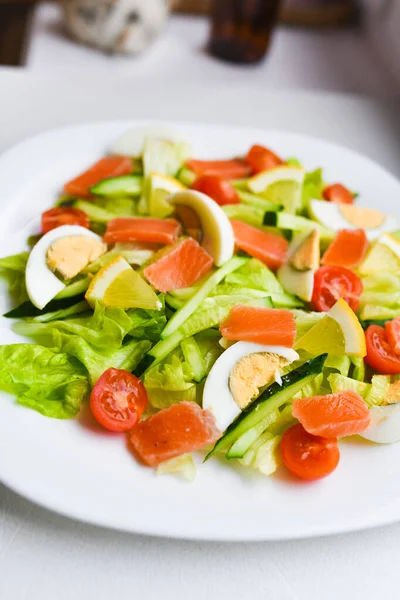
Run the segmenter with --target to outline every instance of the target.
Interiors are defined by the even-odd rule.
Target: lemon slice
[[[90,284],[85,296],[86,300],[93,306],[96,300],[107,306],[110,307],[118,307],[126,309],[131,308],[143,308],[151,310],[157,310],[161,309],[162,305],[154,291],[130,265],[122,256],[118,256],[106,265],[95,275]]]
[[[174,211],[174,207],[167,200],[168,196],[173,193],[186,190],[186,187],[181,182],[174,178],[167,175],[151,172],[149,179],[149,211],[150,215],[160,218],[164,218],[170,216]]]
[[[227,262],[233,256],[235,243],[232,226],[227,216],[219,205],[207,195],[193,190],[186,190],[177,193],[169,197],[169,202],[173,205],[182,205],[191,208],[197,215],[200,221],[203,233],[202,246],[212,257],[216,266],[220,266]]]
[[[373,246],[365,259],[359,267],[359,272],[364,275],[384,270],[389,272],[400,271],[400,244],[394,237],[389,234],[383,234]]]
[[[343,299],[339,299],[327,314],[302,337],[296,342],[295,349],[302,349],[313,355],[327,353],[335,355],[340,355],[344,354],[361,357],[366,355],[365,335],[358,318],[349,306]]]
[[[285,211],[289,213],[295,213],[297,209],[301,207],[302,201],[302,190],[305,174],[305,170],[301,167],[297,167],[282,165],[270,170],[259,173],[248,180],[247,185],[250,191],[256,194],[261,194],[269,200],[283,206]]]

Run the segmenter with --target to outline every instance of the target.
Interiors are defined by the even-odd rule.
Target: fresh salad
[[[169,129],[146,127],[126,132],[106,156],[66,184],[54,207],[41,214],[41,228],[28,240],[30,251],[0,259],[0,273],[7,279],[15,307],[3,317],[12,320],[13,330],[33,342],[0,346],[0,389],[15,396],[18,403],[51,418],[72,419],[87,405],[99,426],[129,438],[131,451],[138,461],[163,473],[177,472],[192,480],[197,471],[191,454],[201,449],[206,460],[222,459],[226,469],[238,464],[271,476],[282,463],[292,474],[305,480],[319,479],[335,471],[340,459],[339,440],[356,434],[376,443],[400,442],[400,238],[395,217],[362,207],[362,198],[342,183],[324,181],[322,168],[307,172],[299,159],[279,156],[272,150],[259,145],[243,149],[243,156],[208,160],[195,159],[188,143]]]

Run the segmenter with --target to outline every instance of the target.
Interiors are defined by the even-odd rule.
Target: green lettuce
[[[170,354],[163,362],[149,369],[145,375],[144,379],[144,383],[149,399],[150,404],[155,408],[162,409],[182,401],[196,401],[197,393],[195,383],[192,382],[193,374],[189,364],[184,360],[181,351],[177,349]]]
[[[306,173],[304,181],[302,195],[302,199],[303,207],[307,208],[310,200],[315,199],[322,199],[322,193],[325,186],[323,179],[323,174],[322,169],[319,168],[311,172]]]
[[[29,252],[23,252],[22,253],[3,258],[0,259],[0,276],[6,280],[9,287],[9,291],[16,302],[21,303],[27,300],[28,298],[25,285],[25,273],[27,261],[29,257]]]
[[[236,285],[236,286],[281,294],[285,293],[285,291],[273,273],[269,270],[267,266],[259,260],[252,258],[236,270],[225,277],[225,282]]]
[[[60,419],[73,418],[79,411],[82,403],[89,393],[89,387],[84,369],[78,364],[73,364],[66,353],[56,353],[47,348],[38,345],[28,344],[16,344],[0,347],[0,390],[16,395],[18,403],[35,410],[46,416]]]
[[[258,207],[244,204],[231,204],[223,206],[223,210],[229,218],[239,220],[244,222],[255,227],[261,228],[263,224],[264,217],[266,210]]]
[[[165,313],[165,305],[163,309],[159,310],[133,309],[129,310],[127,313],[131,321],[131,327],[128,334],[135,338],[149,340],[156,343],[160,338],[161,333],[166,325],[167,321]],[[162,300],[162,295],[158,297]]]
[[[342,392],[347,390],[351,390],[356,392],[360,395],[367,401],[368,396],[371,390],[371,384],[365,383],[340,374],[341,373],[333,373],[329,375],[328,379],[331,389],[332,393],[337,393]]]
[[[275,436],[267,430],[253,443],[239,462],[245,466],[253,468],[257,470],[262,474],[268,476],[273,474],[277,469],[280,463],[279,446],[281,439],[279,435]]]
[[[103,348],[99,351],[84,339],[76,335],[67,334],[57,330],[53,330],[53,344],[57,351],[65,353],[76,358],[87,369],[91,384],[94,385],[101,375],[109,368],[117,368],[129,371],[133,371],[151,347],[151,342],[146,340],[138,340],[132,339],[116,349],[111,349],[107,350]]]
[[[123,309],[117,308],[106,308],[97,303],[95,307],[94,313],[89,316],[85,315],[64,321],[58,320],[47,323],[38,323],[33,321],[19,322],[15,323],[13,328],[16,333],[32,338],[46,346],[50,346],[52,342],[54,332],[62,332],[68,334],[75,335],[97,348],[106,350],[111,349],[116,349],[120,347],[125,337],[132,330],[132,323],[131,319]]]

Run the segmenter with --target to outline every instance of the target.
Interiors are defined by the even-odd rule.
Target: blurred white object
[[[167,20],[169,9],[169,0],[64,0],[63,2],[66,25],[69,33],[76,39],[81,42],[112,53],[135,54],[144,51],[162,29]]]
[[[361,5],[365,11],[365,19],[367,34],[373,44],[376,51],[397,81],[398,89],[400,89],[400,71],[398,67],[400,59],[400,0],[361,0]]]

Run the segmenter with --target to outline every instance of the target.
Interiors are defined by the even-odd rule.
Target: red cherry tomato
[[[370,325],[365,332],[367,350],[366,363],[379,373],[384,374],[400,374],[400,356],[396,354],[390,345],[387,334],[384,328],[377,325]]]
[[[251,168],[254,174],[271,169],[277,166],[285,164],[284,162],[280,157],[270,150],[262,146],[258,145],[253,145],[250,149],[246,157],[246,162]]]
[[[317,270],[314,277],[314,287],[312,301],[317,310],[323,312],[327,312],[342,297],[355,312],[359,306],[359,298],[363,289],[362,283],[359,277],[351,271],[342,266],[324,266]]]
[[[202,175],[198,178],[197,178],[191,187],[195,190],[203,193],[212,198],[215,202],[221,206],[229,204],[238,204],[240,201],[238,194],[234,187],[227,181],[216,175]]]
[[[290,472],[300,478],[306,480],[316,480],[325,477],[333,472],[336,468],[340,459],[340,455],[337,440],[324,438],[307,433],[302,424],[296,424],[288,429],[283,435],[280,446],[281,454],[283,462]]]
[[[335,203],[353,204],[354,197],[351,191],[347,188],[341,184],[334,184],[326,187],[323,191],[322,195],[325,200]]]
[[[400,354],[400,317],[398,317],[385,323],[385,329],[388,339],[390,345],[392,349],[396,354]]]
[[[131,430],[139,421],[142,414],[146,408],[148,403],[147,393],[142,382],[134,375],[124,370],[111,368],[104,372],[95,385],[91,393],[90,400],[90,406],[92,413],[97,421],[105,428],[114,432],[123,432]]]
[[[53,208],[47,211],[42,214],[42,233],[44,234],[62,225],[79,225],[88,229],[90,225],[90,218],[82,211],[72,207],[59,207],[57,208]]]

